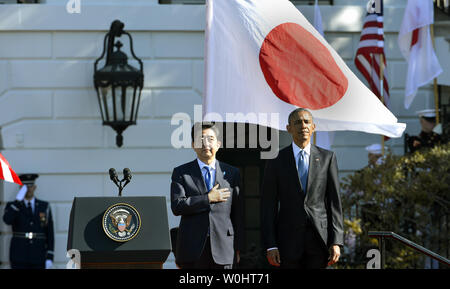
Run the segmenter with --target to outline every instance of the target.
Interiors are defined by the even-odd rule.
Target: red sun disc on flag
[[[348,80],[335,61],[329,50],[312,34],[296,23],[285,23],[279,25],[270,31],[266,37],[261,47],[259,57],[260,65],[265,78],[275,95],[282,100],[296,106],[315,110],[325,108],[333,105],[339,101],[344,95],[348,87]]]

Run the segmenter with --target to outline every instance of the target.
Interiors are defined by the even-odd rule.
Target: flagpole
[[[436,125],[440,124],[439,109],[438,88],[437,83],[437,78],[436,76],[433,80],[434,99],[436,116]],[[430,33],[432,41],[433,47],[435,49],[436,49],[435,45],[434,30],[434,24],[430,24]]]
[[[379,90],[380,94],[380,99],[383,104],[384,104],[384,63],[384,56],[381,52],[380,55],[380,77],[379,75],[380,81],[380,86]],[[384,135],[381,135],[381,139],[382,155],[384,156],[385,152],[385,148],[384,150],[385,144],[384,146],[385,139],[384,141],[385,137]]]
[[[385,105],[384,100],[384,54],[380,52],[380,77],[379,75],[380,81],[380,86],[379,90],[380,94],[380,99],[384,106]],[[385,136],[381,134],[381,137],[382,159],[385,155]],[[385,208],[385,199],[384,190],[382,190],[383,208]],[[382,214],[382,223],[385,223],[385,214]]]
[[[314,28],[323,36],[324,36],[324,32],[322,26],[322,21],[319,8],[318,5],[318,0],[315,0],[314,9]],[[316,145],[317,145],[317,131],[315,131],[313,135],[313,144]]]

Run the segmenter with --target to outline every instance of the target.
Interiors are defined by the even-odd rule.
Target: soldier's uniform
[[[432,130],[431,129],[429,126],[435,126],[436,120],[436,114],[435,110],[431,109],[427,109],[416,112],[420,116],[422,129],[418,136],[409,136],[406,143],[411,153],[424,148],[432,148],[436,145],[442,144],[442,139],[441,135]],[[417,141],[420,143],[416,143],[414,146],[415,141]],[[423,128],[425,127],[429,127],[428,129]]]
[[[15,269],[26,268],[45,268],[46,259],[53,261],[54,251],[54,236],[53,221],[49,203],[35,198],[33,200],[27,201],[27,200],[8,202],[6,206],[3,218],[5,223],[12,226],[13,236],[11,240],[10,251],[10,256],[11,268]],[[28,206],[27,204],[34,201],[34,212],[32,207],[32,203]]]
[[[438,134],[434,132],[427,133],[423,131],[421,131],[421,133],[417,136],[413,136],[409,137],[408,141],[408,145],[410,150],[410,152],[414,152],[417,150],[424,148],[432,148],[436,145],[441,144],[442,140],[441,135]],[[413,146],[414,140],[420,141],[420,145],[419,145],[415,147]]]

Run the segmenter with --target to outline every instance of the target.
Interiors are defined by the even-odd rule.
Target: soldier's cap
[[[37,174],[22,174],[18,176],[23,184],[24,185],[32,185],[36,182],[34,181],[40,176]]]
[[[382,148],[381,144],[375,143],[377,144],[373,144],[368,146],[367,145],[365,149],[370,153],[373,154],[382,154]],[[386,145],[385,147],[385,151],[387,149]]]
[[[432,121],[431,122],[436,120],[436,110],[434,109],[423,109],[425,110],[416,111],[416,113],[418,116],[423,118],[428,121]]]

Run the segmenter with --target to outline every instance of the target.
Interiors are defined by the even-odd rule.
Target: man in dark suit
[[[289,123],[286,127],[288,132],[292,135],[293,143],[279,152],[277,158],[267,161],[264,175],[261,206],[262,214],[262,225],[264,246],[267,250],[267,259],[271,265],[286,268],[324,268],[338,261],[340,254],[340,248],[343,244],[343,221],[341,203],[339,193],[339,184],[337,162],[334,152],[323,149],[311,144],[310,140],[315,128],[311,114],[308,110],[300,108],[293,111],[289,116]]]
[[[24,185],[17,195],[15,201],[7,203],[4,214],[3,219],[5,223],[12,226],[13,236],[11,240],[10,253],[11,269],[46,269],[51,268],[54,256],[54,234],[53,221],[49,203],[36,198],[33,193],[36,189],[35,180],[38,176],[37,174],[25,174],[18,176]]]
[[[196,123],[192,128],[191,134],[192,138],[192,146],[197,155],[197,159],[175,168],[172,173],[171,194],[171,209],[175,216],[181,215],[176,246],[176,262],[181,268],[212,269],[231,269],[235,255],[238,263],[243,240],[242,211],[242,198],[240,188],[240,174],[238,169],[215,159],[215,155],[220,146],[218,138],[218,129],[212,124],[202,124]]]

